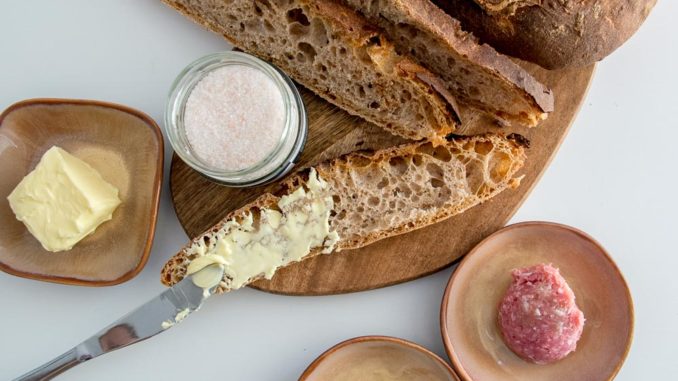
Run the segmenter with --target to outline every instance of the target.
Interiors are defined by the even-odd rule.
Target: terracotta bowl
[[[522,380],[538,381],[579,380],[611,380],[619,371],[631,346],[634,318],[633,307],[630,292],[620,271],[605,250],[592,237],[574,228],[549,222],[526,222],[509,226],[486,238],[466,256],[450,279],[443,299],[441,311],[441,330],[447,353],[460,377],[465,380],[501,381]],[[510,270],[539,263],[550,263],[557,267],[575,293],[577,305],[584,313],[586,322],[576,350],[560,361],[546,365],[532,364],[516,356],[503,342],[497,323],[497,308],[511,281]]]
[[[94,286],[114,285],[130,279],[140,272],[147,261],[155,231],[163,167],[163,139],[157,124],[147,115],[127,107],[98,101],[54,99],[33,99],[16,103],[5,110],[0,116],[0,227],[0,269],[10,274],[33,279],[66,284]],[[122,203],[115,211],[112,219],[99,226],[93,234],[85,238],[68,251],[54,253],[44,250],[40,244],[16,218],[10,208],[7,197],[23,177],[33,169],[45,151],[56,144],[94,167],[104,179],[119,189]]]
[[[385,379],[394,379],[394,376],[401,376],[397,380],[460,381],[449,365],[435,354],[417,344],[402,339],[383,336],[364,336],[351,339],[338,344],[321,354],[302,374],[298,381],[343,381]],[[384,373],[377,373],[383,378],[367,378],[367,374],[374,376],[376,371]]]

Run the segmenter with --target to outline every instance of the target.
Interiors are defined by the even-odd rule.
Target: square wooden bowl
[[[163,139],[159,127],[150,117],[136,110],[124,106],[96,101],[57,99],[30,99],[11,105],[0,116],[0,269],[14,275],[39,280],[73,285],[104,286],[119,284],[132,278],[139,273],[146,263],[151,249],[156,224],[163,169]],[[21,222],[16,219],[10,207],[7,197],[23,177],[33,170],[46,150],[56,144],[94,167],[104,179],[118,188],[122,204],[113,212],[113,218],[99,226],[94,233],[86,237],[70,250],[54,253],[46,251]]]

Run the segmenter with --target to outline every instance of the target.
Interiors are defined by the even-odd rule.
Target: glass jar
[[[234,187],[245,187],[261,185],[278,180],[288,173],[296,163],[303,149],[308,131],[307,117],[304,105],[297,88],[288,76],[275,66],[246,53],[230,51],[207,55],[188,65],[178,76],[172,85],[165,113],[165,130],[171,145],[178,156],[189,166],[208,178],[223,185]],[[272,80],[281,93],[284,105],[285,121],[280,140],[272,151],[262,160],[247,168],[231,171],[220,169],[206,163],[195,154],[186,135],[184,117],[187,101],[194,87],[210,72],[228,65],[244,65],[262,72]]]

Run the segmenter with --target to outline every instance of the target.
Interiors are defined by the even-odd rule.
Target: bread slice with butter
[[[318,165],[290,176],[275,189],[260,196],[253,202],[229,214],[218,224],[192,241],[166,263],[162,270],[161,281],[166,285],[172,285],[184,278],[192,262],[208,255],[216,256],[213,262],[223,266],[225,274],[216,292],[231,291],[263,277],[270,278],[277,268],[324,253],[362,247],[376,241],[424,227],[460,213],[491,198],[504,190],[518,186],[521,178],[517,174],[525,160],[525,149],[519,140],[492,134],[469,137],[451,137],[438,147],[426,141],[415,142],[373,152],[355,152]],[[301,225],[301,233],[290,234],[279,230]],[[287,251],[267,248],[289,247],[295,251],[291,256]],[[270,223],[270,212],[275,210],[277,223]],[[263,229],[269,229],[268,235],[258,234]],[[276,259],[277,263],[267,262],[268,258]]]
[[[399,136],[416,140],[425,138],[440,143],[448,133],[453,132],[459,122],[456,102],[441,79],[417,63],[409,55],[398,54],[392,44],[377,27],[370,24],[352,9],[332,0],[254,1],[250,0],[217,1],[205,0],[162,0],[166,3],[198,23],[223,36],[237,47],[277,65],[290,76],[326,100]]]

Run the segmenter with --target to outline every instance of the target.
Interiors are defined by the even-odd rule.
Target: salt
[[[194,88],[190,94],[186,103],[184,117],[184,124],[186,136],[194,154],[202,161],[211,167],[226,171],[234,171],[246,169],[259,163],[269,156],[279,143],[284,130],[286,115],[282,93],[272,79],[259,70],[243,65],[229,65],[217,69],[206,75]]]

